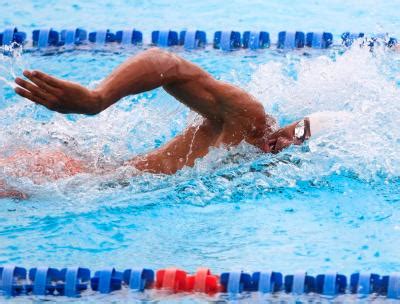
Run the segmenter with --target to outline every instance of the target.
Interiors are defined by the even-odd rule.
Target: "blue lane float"
[[[75,268],[65,268],[61,270],[61,280],[66,284],[61,284],[57,290],[62,295],[69,297],[76,297],[83,291],[87,289],[90,281],[90,270],[86,268],[77,267]]]
[[[367,295],[373,293],[379,293],[379,292],[381,288],[381,280],[379,275],[378,274],[368,273],[355,273],[351,275],[350,280],[350,292],[354,294],[358,294]]]
[[[123,274],[122,272],[118,272],[113,268],[111,269],[106,269],[104,270],[96,271],[94,276],[91,280],[91,286],[92,290],[97,291],[98,291],[103,294],[107,294],[114,291],[119,290],[122,288],[122,284]]]
[[[333,41],[333,37],[332,33],[324,32],[310,32],[306,34],[306,46],[308,47],[320,49],[324,49],[328,48],[332,45]]]
[[[381,294],[385,295],[390,299],[400,299],[400,273],[392,273],[392,274],[385,276],[382,277],[382,283]]]
[[[278,33],[278,37],[277,48],[280,49],[288,49],[303,48],[305,44],[305,36],[304,32],[297,31],[295,32],[290,32],[282,31]]]
[[[78,28],[74,29],[65,29],[60,32],[60,45],[67,46],[79,45],[83,43],[87,40],[87,33],[84,29]]]
[[[333,296],[339,294],[345,293],[347,285],[347,280],[346,276],[332,272],[333,273],[329,273],[318,275],[317,275],[316,279],[315,290],[317,293],[329,296]]]
[[[108,29],[106,30],[98,30],[94,32],[90,32],[89,35],[89,41],[97,45],[101,46],[106,44],[107,43],[112,43],[116,41],[116,35],[113,33]]]
[[[126,30],[121,30],[116,32],[115,39],[116,42],[126,46],[131,45],[138,45],[143,43],[143,36],[142,32],[139,31],[134,29],[128,29]]]
[[[3,45],[10,45],[14,40],[14,29],[8,29],[4,30],[0,37],[1,43]]]
[[[333,34],[329,32],[310,32],[306,34],[301,31],[292,32],[286,31],[279,32],[276,45],[271,43],[270,33],[266,31],[246,31],[242,34],[236,31],[227,30],[214,32],[212,44],[213,48],[225,51],[231,51],[241,49],[239,48],[254,50],[269,48],[273,45],[280,49],[290,50],[295,49],[301,49],[305,47],[316,49],[326,49],[332,46],[343,47],[350,47],[356,39],[361,39],[361,45],[372,46],[382,45],[392,47],[399,43],[395,37],[391,37],[384,33],[367,36],[363,33],[356,33],[346,32],[341,35],[341,40],[334,43]],[[105,45],[111,44],[125,46],[143,46],[143,35],[141,31],[132,28],[113,32],[108,29],[99,30],[88,33],[85,29],[79,28],[63,29],[59,32],[51,28],[37,29],[32,32],[32,40],[28,43],[26,33],[14,28],[8,28],[0,32],[0,46],[15,44],[26,46],[25,49],[36,49],[43,50],[61,47],[78,49],[79,45],[87,45],[97,48],[101,48]],[[151,45],[167,48],[177,46],[181,46],[187,50],[204,49],[208,44],[206,31],[196,30],[184,30],[180,32],[169,30],[156,30],[151,33]]]
[[[29,280],[33,283],[26,285],[26,289],[28,293],[32,292],[33,295],[43,296],[48,295],[53,295],[56,290],[58,281],[61,280],[61,276],[60,271],[55,268],[43,267],[34,268],[30,269],[29,274]]]
[[[213,47],[216,49],[220,49],[224,51],[230,51],[241,48],[241,36],[240,32],[234,31],[217,31],[214,35]]]
[[[179,44],[178,33],[175,31],[170,30],[166,30],[164,31],[153,31],[152,33],[151,40],[152,44],[157,46],[164,47],[168,47],[175,46]]]
[[[149,288],[154,282],[155,275],[153,270],[149,269],[128,269],[124,271],[123,276],[123,280],[129,287],[131,289],[135,291],[142,291]]]
[[[10,297],[19,295],[23,293],[24,289],[23,280],[26,280],[27,270],[21,267],[9,266],[0,267],[0,281],[1,283],[0,288],[4,295]]]
[[[270,36],[268,32],[262,31],[259,32],[255,31],[245,31],[243,34],[243,48],[247,49],[248,48],[252,50],[261,49],[270,47]]]
[[[315,278],[309,275],[305,272],[298,272],[293,275],[289,275],[285,276],[284,284],[286,292],[294,295],[298,295],[307,294],[314,291],[315,289]]]
[[[32,45],[37,48],[42,49],[50,47],[55,47],[59,46],[59,33],[56,31],[50,28],[51,29],[42,29],[34,30],[32,33]]]
[[[25,32],[21,32],[16,28],[7,28],[9,29],[5,29],[1,34],[0,32],[0,46],[3,45],[11,45],[12,43],[16,43],[21,45],[25,44],[26,40],[27,37]]]
[[[252,286],[251,275],[247,273],[243,272],[225,272],[227,273],[222,273],[220,277],[220,282],[226,292],[232,294],[236,294],[240,293],[244,291],[250,291],[252,290]]]
[[[207,42],[206,33],[203,31],[181,31],[180,34],[179,40],[179,44],[184,46],[185,49],[190,50],[199,48],[203,48],[206,46]]]
[[[258,272],[254,272],[252,276],[253,290],[254,291],[258,291],[261,293],[272,293],[281,290],[283,282],[282,275],[282,274],[278,272],[268,271],[262,271]]]

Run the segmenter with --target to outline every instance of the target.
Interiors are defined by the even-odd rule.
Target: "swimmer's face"
[[[268,138],[268,142],[270,149],[272,153],[277,153],[288,147],[293,144],[298,145],[302,144],[305,140],[309,138],[311,134],[310,129],[310,124],[308,118],[301,119],[302,120],[295,122],[280,129],[272,134]]]

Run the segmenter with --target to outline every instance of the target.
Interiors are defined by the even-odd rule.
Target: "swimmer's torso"
[[[189,126],[183,133],[172,140],[162,147],[151,152],[145,155],[136,157],[127,163],[142,171],[157,173],[172,174],[186,166],[193,166],[196,160],[203,157],[208,154],[210,147],[226,147],[235,146],[243,141],[261,148],[265,147],[265,142],[267,135],[277,128],[275,119],[265,113],[262,105],[258,102],[254,102],[254,108],[244,109],[244,115],[239,117],[236,112],[231,115],[229,121],[217,122],[204,118],[202,122],[196,125]],[[250,95],[246,95],[241,98],[253,99]],[[228,94],[227,98],[231,98]]]
[[[203,157],[208,154],[210,147],[219,147],[223,146],[227,147],[236,145],[246,139],[239,130],[236,132],[229,131],[227,126],[223,126],[213,125],[209,120],[204,120],[201,124],[189,127],[180,135],[175,138],[164,146],[145,155],[139,156],[128,162],[139,170],[156,173],[172,174],[186,166],[193,166],[196,160]]]

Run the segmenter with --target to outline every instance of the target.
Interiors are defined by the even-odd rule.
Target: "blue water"
[[[278,53],[274,51],[221,53],[217,51],[178,53],[204,68],[217,78],[232,82],[248,90],[283,124],[317,111],[350,111],[352,119],[299,147],[293,147],[277,155],[265,155],[245,143],[232,150],[215,149],[192,168],[185,168],[173,176],[144,174],[130,179],[123,170],[106,176],[82,175],[36,185],[30,178],[12,178],[9,170],[23,170],[23,163],[0,168],[0,178],[31,195],[27,201],[0,200],[0,264],[14,263],[29,267],[45,264],[57,267],[81,265],[96,269],[107,265],[123,269],[140,265],[156,269],[173,265],[193,271],[200,265],[208,266],[215,272],[236,269],[249,271],[268,269],[290,273],[303,269],[313,274],[334,270],[347,274],[361,270],[385,274],[400,270],[400,250],[397,244],[400,234],[399,180],[400,174],[400,119],[399,88],[400,54],[379,48],[374,53],[355,47],[342,54],[338,51],[314,52],[306,56],[301,52]],[[0,59],[0,81],[2,89],[0,104],[0,152],[3,157],[21,148],[61,150],[70,155],[86,159],[92,166],[113,164],[162,145],[197,117],[161,90],[129,97],[97,116],[63,115],[52,113],[15,95],[12,90],[12,80],[24,68],[37,69],[93,87],[120,63],[141,50],[130,50],[126,52],[80,52],[46,56],[30,54]],[[254,1],[252,6],[240,1],[219,2],[121,1],[98,4],[92,0],[81,3],[70,1],[10,1],[3,4],[0,28],[14,23],[27,32],[39,26],[52,26],[58,29],[64,26],[78,25],[91,29],[108,26],[114,29],[134,25],[148,34],[155,28],[201,28],[211,32],[220,28],[265,29],[275,33],[282,29],[327,30],[339,34],[345,30],[372,32],[382,31],[398,34],[399,23],[396,10],[400,2],[352,1],[311,2]],[[120,302],[130,297],[125,293],[118,293],[113,299]],[[188,301],[216,300],[205,298],[184,298]],[[149,294],[150,299],[160,299],[158,295]]]

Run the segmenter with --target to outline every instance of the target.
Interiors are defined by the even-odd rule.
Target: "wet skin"
[[[51,110],[63,113],[73,113],[94,115],[106,109],[125,96],[142,93],[162,86],[168,93],[203,117],[202,124],[189,126],[182,134],[177,136],[160,148],[135,157],[125,163],[143,171],[154,173],[172,174],[186,166],[193,166],[196,159],[203,157],[208,153],[210,147],[233,146],[245,141],[267,152],[277,153],[291,144],[300,144],[294,137],[296,122],[275,132],[275,119],[266,113],[262,104],[251,95],[238,87],[215,79],[204,70],[192,63],[176,55],[154,48],[129,59],[112,72],[95,90],[89,90],[79,84],[59,79],[39,71],[24,71],[24,75],[28,80],[17,77],[15,81],[17,85],[15,92],[24,97]]]

